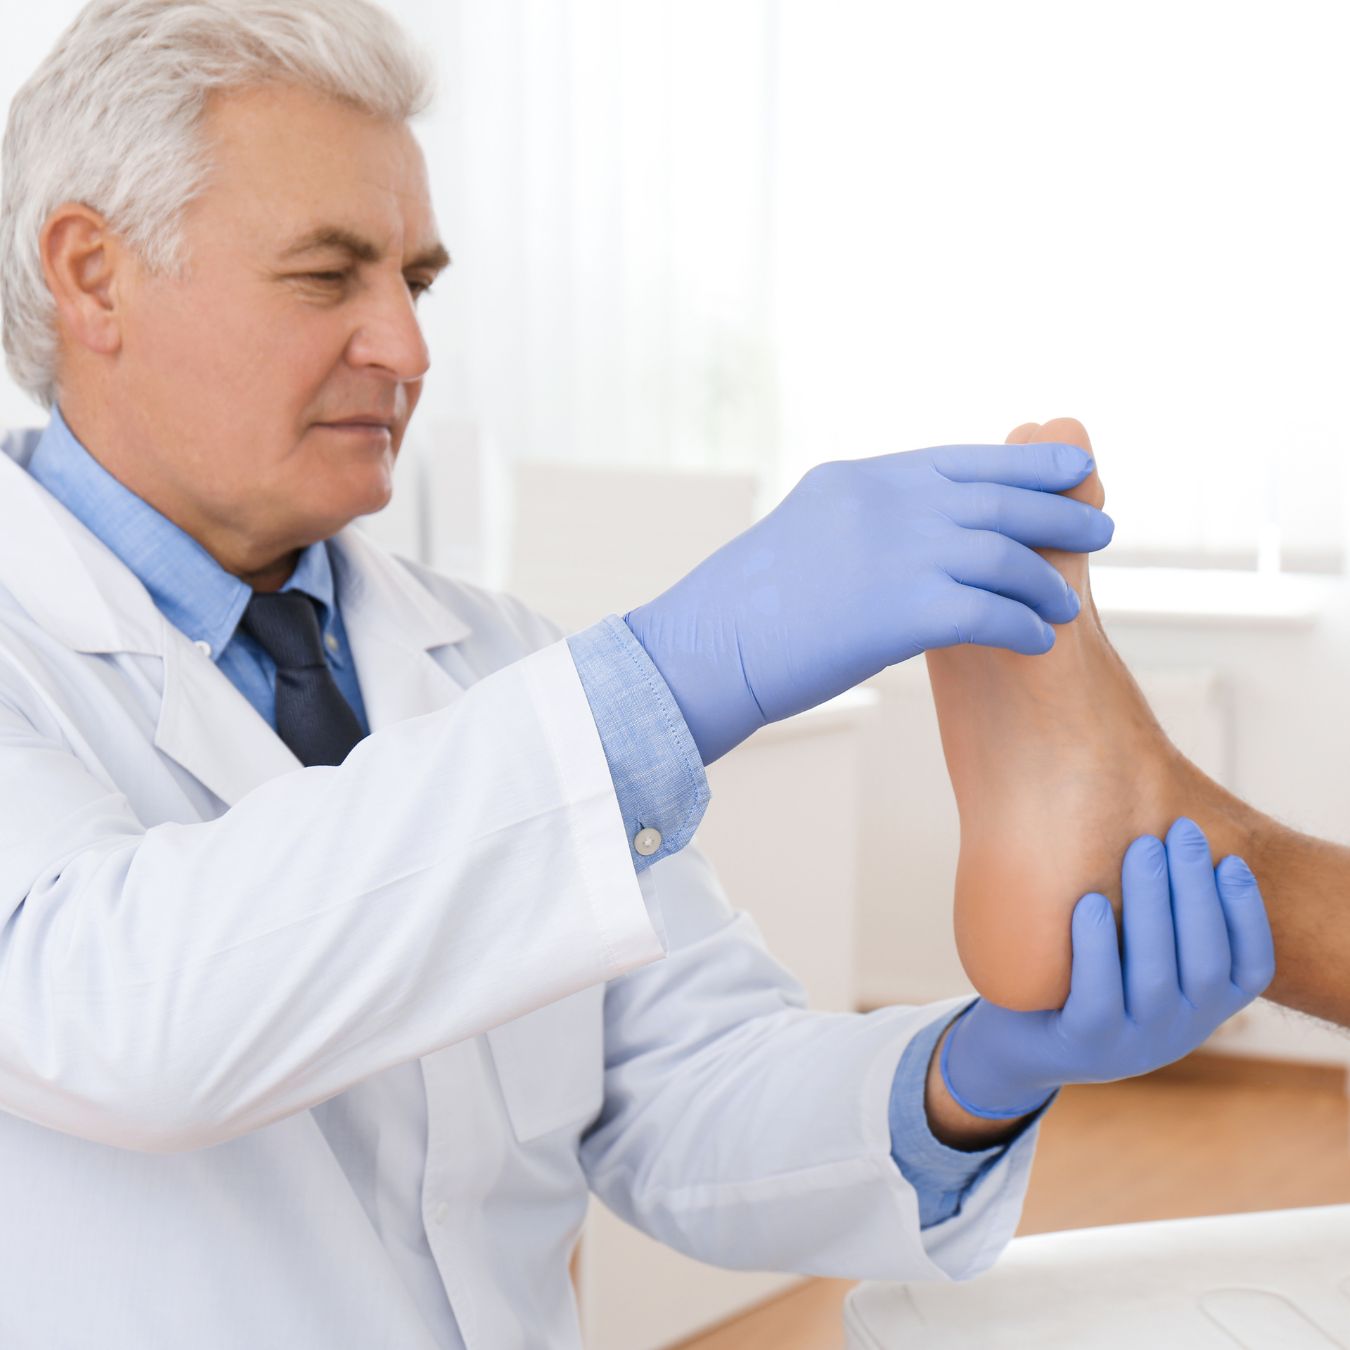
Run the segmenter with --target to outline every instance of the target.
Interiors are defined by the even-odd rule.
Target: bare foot
[[[1052,652],[1034,658],[991,648],[963,647],[930,652],[927,659],[945,753],[962,823],[954,918],[957,949],[967,974],[980,994],[1006,1007],[1023,1010],[1061,1007],[1068,993],[1070,967],[1070,914],[1079,897],[1092,890],[1110,896],[1119,915],[1119,868],[1129,842],[1142,833],[1164,834],[1177,815],[1191,815],[1206,829],[1215,850],[1239,851],[1235,828],[1225,815],[1224,793],[1172,747],[1102,628],[1091,597],[1087,557],[1047,550],[1046,554],[1084,602],[1076,620],[1058,628]],[[1042,425],[1026,424],[1009,435],[1009,442],[1067,442],[1091,449],[1085,429],[1073,419],[1057,419]],[[1105,494],[1096,472],[1069,495],[1102,506]]]

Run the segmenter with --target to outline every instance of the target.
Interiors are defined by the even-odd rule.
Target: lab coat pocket
[[[523,1144],[571,1124],[579,1131],[600,1113],[604,1091],[604,985],[596,985],[486,1032],[504,1103],[517,1139]]]

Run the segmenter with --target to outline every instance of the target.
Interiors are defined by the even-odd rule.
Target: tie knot
[[[255,593],[246,607],[239,626],[259,643],[280,669],[299,669],[326,665],[316,601],[299,590],[270,593]]]

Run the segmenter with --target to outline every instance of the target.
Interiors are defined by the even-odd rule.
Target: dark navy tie
[[[326,660],[316,601],[301,591],[255,593],[246,608],[239,626],[259,643],[276,664],[276,731],[304,765],[339,765],[364,734],[355,713],[335,681]]]

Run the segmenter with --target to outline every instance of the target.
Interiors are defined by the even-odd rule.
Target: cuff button
[[[663,841],[661,833],[656,829],[648,827],[639,831],[634,838],[633,845],[638,854],[645,857],[653,855],[661,848]]]

